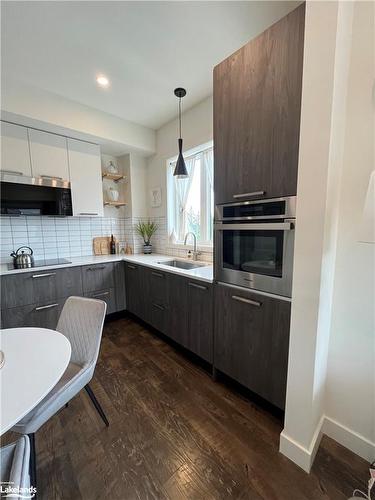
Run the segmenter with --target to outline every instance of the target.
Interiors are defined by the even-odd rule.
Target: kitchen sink
[[[177,268],[189,270],[201,267],[208,265],[207,264],[195,262],[190,262],[179,260],[173,259],[175,260],[157,262],[161,264]]]

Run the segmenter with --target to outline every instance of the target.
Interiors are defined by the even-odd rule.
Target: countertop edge
[[[43,266],[21,269],[6,269],[7,264],[0,264],[0,276],[6,276],[25,273],[67,268],[68,267],[79,267],[109,262],[131,262],[155,269],[159,269],[167,272],[185,277],[202,281],[209,283],[213,283],[213,271],[211,263],[191,270],[180,269],[164,265],[154,261],[159,260],[169,260],[174,259],[187,261],[170,255],[156,254],[146,255],[142,254],[122,255],[118,255],[91,256],[72,258],[71,263],[49,266]],[[207,264],[200,261],[199,264]],[[204,274],[202,275],[202,270]]]

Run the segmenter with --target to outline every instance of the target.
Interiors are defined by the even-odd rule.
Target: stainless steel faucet
[[[193,253],[192,252],[193,258],[193,260],[196,261],[198,260],[198,257],[200,254],[201,253],[197,251],[197,240],[196,236],[193,232],[189,232],[185,235],[184,244],[185,246],[189,235],[192,235],[194,240]]]

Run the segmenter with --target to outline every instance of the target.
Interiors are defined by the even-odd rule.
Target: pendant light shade
[[[186,167],[185,161],[183,157],[182,150],[182,146],[183,142],[182,138],[179,138],[178,141],[179,152],[174,173],[173,175],[179,178],[186,178],[188,177],[188,173]]]
[[[186,90],[182,88],[178,88],[174,90],[175,96],[179,98],[179,133],[178,146],[179,152],[174,173],[173,175],[179,178],[188,178],[188,173],[186,168],[185,159],[184,161],[182,150],[183,140],[181,136],[181,100],[186,94]]]

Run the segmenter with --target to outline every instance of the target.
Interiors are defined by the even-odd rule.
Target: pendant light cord
[[[179,99],[179,135],[180,139],[182,137],[181,130],[181,96]]]

